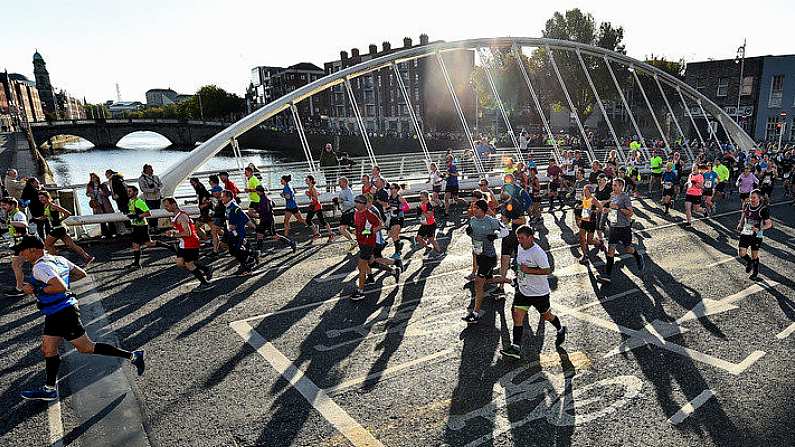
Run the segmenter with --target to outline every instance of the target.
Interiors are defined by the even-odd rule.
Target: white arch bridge
[[[545,48],[547,57],[591,159],[597,158],[567,87],[566,80],[555,58],[555,53],[566,52],[575,56],[585,75],[596,103],[622,160],[626,157],[620,138],[610,120],[600,93],[594,83],[584,57],[597,58],[603,61],[631,123],[633,132],[642,144],[641,151],[648,158],[650,149],[618,81],[613,66],[628,69],[634,79],[657,130],[656,138],[661,137],[667,149],[671,146],[649,99],[649,94],[640,81],[641,76],[652,79],[679,136],[684,140],[683,124],[689,121],[702,145],[717,138],[712,126],[706,121],[708,136],[701,133],[696,120],[707,120],[712,116],[723,129],[726,136],[740,149],[750,149],[754,144],[752,138],[723,110],[695,89],[673,76],[646,63],[616,52],[576,42],[542,38],[504,37],[472,39],[419,46],[369,60],[336,72],[302,87],[266,105],[223,130],[193,150],[186,159],[163,172],[164,195],[174,194],[180,184],[193,174],[196,169],[229,144],[238,153],[237,137],[282,111],[290,109],[301,142],[309,172],[317,172],[319,168],[307,141],[296,104],[337,85],[343,84],[367,152],[367,163],[378,164],[378,156],[372,149],[356,98],[350,83],[352,79],[383,69],[395,70],[395,77],[416,133],[416,139],[422,151],[425,164],[430,163],[432,158],[411,100],[408,94],[397,64],[421,58],[434,58],[443,76],[470,149],[474,152],[474,138],[453,87],[442,54],[458,50],[473,50],[481,59],[490,88],[514,147],[517,161],[524,160],[495,83],[493,68],[488,65],[488,54],[496,50],[509,51],[518,56],[527,48]],[[522,75],[536,111],[540,117],[545,131],[552,143],[552,156],[559,157],[561,151],[556,142],[547,117],[539,100],[538,92],[521,57],[516,57]],[[489,176],[488,168],[475,156],[471,162],[479,177]],[[691,148],[685,143],[683,147],[686,158],[694,159]],[[674,112],[674,108],[681,105],[683,112],[679,119]],[[691,114],[691,106],[702,113]],[[665,94],[665,85],[673,95]]]

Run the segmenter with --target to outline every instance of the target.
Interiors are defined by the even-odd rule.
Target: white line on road
[[[673,424],[676,425],[680,423],[711,398],[715,395],[713,391],[708,389],[701,393],[674,414],[668,421]]]
[[[729,262],[738,258],[737,256],[731,256],[729,257],[728,257],[710,264],[704,267],[704,269],[709,269]]]
[[[63,447],[63,427],[60,398],[56,400],[49,402],[47,412],[48,417],[49,435],[50,447]]]
[[[636,288],[629,290],[623,292],[606,297],[602,299],[598,299],[590,303],[575,308],[576,311],[581,311],[593,307],[604,304],[611,301],[630,295],[632,295],[642,291]],[[566,313],[562,311],[561,315],[565,315]]]
[[[250,345],[324,417],[331,424],[356,447],[363,446],[384,447],[379,441],[330,398],[325,391],[321,389],[313,382],[297,367],[260,334],[253,329],[251,325],[245,322],[234,322],[229,325]]]
[[[791,323],[789,326],[778,334],[776,336],[777,339],[784,339],[786,338],[794,332],[795,332],[795,323]]]

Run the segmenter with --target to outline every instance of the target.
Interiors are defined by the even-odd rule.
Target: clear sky
[[[251,67],[258,65],[288,66],[304,60],[318,64],[339,58],[339,51],[357,47],[365,54],[368,44],[391,40],[393,47],[401,46],[404,35],[417,42],[419,34],[426,32],[433,41],[498,36],[538,36],[552,12],[578,7],[593,14],[597,21],[608,21],[624,27],[628,55],[639,58],[655,53],[673,59],[684,57],[687,61],[734,57],[737,47],[748,38],[748,56],[795,53],[791,31],[795,25],[795,8],[790,0],[758,0],[753,2],[676,0],[590,1],[422,1],[408,0],[388,2],[367,1],[181,0],[39,0],[31,2],[4,0],[0,9],[0,67],[32,77],[32,54],[37,47],[44,57],[54,85],[93,103],[116,98],[115,83],[119,82],[123,100],[143,100],[146,89],[170,87],[181,93],[192,93],[201,85],[212,83],[242,95],[249,81]]]

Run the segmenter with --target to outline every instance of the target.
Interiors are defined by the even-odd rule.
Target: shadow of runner
[[[94,425],[103,419],[109,414],[125,399],[126,393],[119,396],[106,406],[99,412],[87,420],[83,421],[80,425],[72,429],[63,439],[65,445],[70,445],[77,440]]]

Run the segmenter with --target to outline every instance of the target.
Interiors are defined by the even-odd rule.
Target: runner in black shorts
[[[510,233],[501,240],[500,263],[500,276],[506,279],[511,263],[511,259],[515,257],[518,245],[518,242],[515,230],[526,223],[526,219],[522,212],[520,203],[506,192],[502,192],[500,196],[501,203],[499,209],[501,216],[501,221],[505,226],[510,228]],[[497,299],[501,299],[505,297],[504,283],[500,283],[492,294]]]
[[[291,248],[294,254],[297,250],[296,242],[278,233],[275,228],[274,207],[274,203],[267,194],[263,185],[258,185],[254,188],[260,197],[260,200],[253,209],[258,217],[259,221],[256,227],[256,234],[257,242],[256,249],[261,252],[264,251],[264,240],[267,236],[274,240],[280,241]]]
[[[69,217],[71,213],[53,202],[48,191],[39,191],[38,198],[44,208],[44,216],[47,220],[48,224],[48,233],[45,241],[45,246],[48,252],[53,255],[58,254],[55,245],[56,241],[60,240],[72,251],[80,256],[84,259],[83,268],[86,268],[95,258],[87,253],[84,249],[77,245],[69,235],[62,223],[62,217]]]
[[[624,184],[623,180],[618,178],[613,180],[612,185],[612,196],[605,211],[608,216],[608,221],[610,225],[605,273],[599,275],[598,280],[607,284],[611,283],[616,245],[621,244],[625,253],[633,255],[637,264],[639,270],[642,274],[645,269],[645,261],[643,257],[633,245],[633,236],[631,228],[632,220],[634,213],[632,206],[631,200],[628,195],[624,192]]]
[[[387,207],[384,211],[387,216],[388,237],[393,241],[395,251],[392,257],[394,259],[401,259],[403,243],[400,239],[400,232],[404,224],[404,218],[405,212],[409,209],[409,205],[400,193],[402,186],[395,182],[390,184],[389,189],[389,196],[387,202]]]
[[[752,273],[750,279],[754,280],[757,279],[760,264],[759,257],[759,250],[763,241],[764,231],[768,230],[773,227],[768,207],[765,204],[761,197],[762,195],[759,190],[754,190],[750,193],[749,202],[744,205],[740,221],[736,229],[740,232],[738,253],[740,258],[746,262],[746,273]],[[748,256],[747,251],[750,246],[752,256]]]
[[[598,242],[594,241],[594,233],[597,227],[597,223],[602,209],[602,204],[592,195],[592,185],[586,185],[583,189],[583,196],[579,206],[581,213],[579,224],[579,240],[582,254],[579,262],[583,264],[588,264],[588,247],[592,245],[600,246],[604,244],[601,240]]]
[[[429,246],[434,249],[429,256],[434,257],[442,256],[442,252],[435,237],[436,229],[436,223],[434,213],[434,208],[430,201],[430,197],[428,191],[422,191],[420,194],[420,201],[417,211],[420,221],[420,227],[415,239],[421,250]]]

